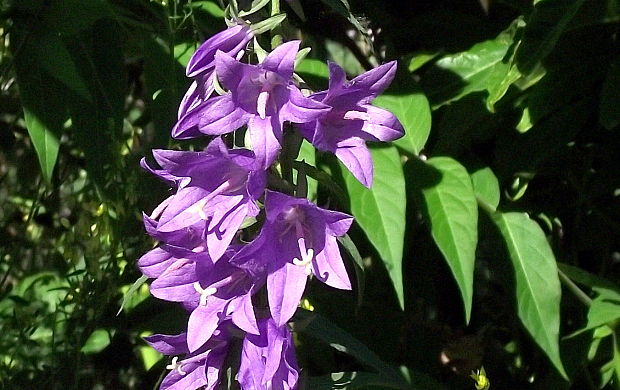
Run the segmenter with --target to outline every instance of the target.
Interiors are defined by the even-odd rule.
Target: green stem
[[[570,291],[575,295],[577,299],[585,305],[589,307],[592,305],[592,299],[572,281],[565,273],[558,269],[558,273],[561,281],[568,289]]]
[[[479,207],[485,211],[490,216],[492,216],[495,212],[496,214],[496,209],[492,206],[483,200],[476,196],[476,200]]]

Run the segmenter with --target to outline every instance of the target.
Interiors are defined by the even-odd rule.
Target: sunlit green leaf
[[[476,197],[490,206],[495,210],[499,204],[500,198],[500,189],[498,179],[489,167],[485,167],[477,170],[471,174],[471,179]]]
[[[433,108],[446,104],[470,93],[485,90],[489,87],[501,82],[505,77],[509,65],[502,62],[512,42],[511,34],[501,34],[495,39],[479,43],[464,52],[446,55],[435,62],[434,67],[427,72],[422,79],[422,85]]]
[[[48,183],[51,182],[52,175],[57,159],[59,147],[59,140],[52,130],[44,123],[37,118],[35,113],[31,112],[28,108],[24,107],[24,117],[29,134],[38,157],[41,168],[41,172],[43,177]]]
[[[395,141],[394,144],[412,154],[418,154],[424,146],[430,133],[431,125],[431,111],[427,98],[410,77],[404,78],[398,78],[394,81],[391,88],[373,101],[373,105],[384,108],[391,112],[399,119],[405,130],[405,135],[401,138]]]
[[[181,66],[186,67],[191,57],[194,53],[197,48],[195,43],[184,42],[174,46],[174,57],[178,62]]]
[[[471,180],[465,168],[456,161],[448,157],[438,157],[429,159],[426,163],[418,162],[413,164],[413,175],[416,179],[413,184],[423,199],[423,206],[424,214],[430,226],[431,235],[445,258],[459,287],[464,305],[466,322],[470,320],[473,294],[473,280],[475,260],[475,254],[478,238],[477,222],[478,218],[478,211],[476,199]]]
[[[326,63],[323,61],[311,58],[305,58],[297,65],[295,70],[309,85],[311,87],[317,90],[322,89],[326,89],[328,85],[328,81],[329,71]]]
[[[505,242],[515,275],[518,315],[525,327],[536,342],[547,355],[560,374],[566,378],[567,376],[561,360],[558,341],[559,335],[561,288],[557,272],[557,267],[553,253],[541,228],[525,214],[513,212],[511,213],[497,213],[493,215],[493,220],[498,227]]]
[[[586,323],[585,329],[592,329],[605,324],[612,324],[620,318],[620,300],[614,300],[602,297],[599,297],[593,300],[588,312],[587,325]]]
[[[80,351],[85,354],[94,354],[100,352],[104,349],[110,344],[111,340],[111,335],[109,330],[103,329],[97,329],[91,334],[81,348]]]
[[[316,151],[312,145],[308,141],[304,139],[302,143],[296,160],[305,162],[310,165],[314,166],[316,162]],[[316,200],[318,185],[318,181],[312,177],[308,177],[306,173],[306,179],[308,188],[307,191],[307,198],[312,200]],[[293,170],[293,177],[297,185],[298,170]]]
[[[405,226],[405,211],[406,201],[404,176],[398,152],[395,147],[385,147],[371,150],[374,166],[374,183],[371,189],[367,189],[361,184],[342,165],[342,169],[350,199],[351,211],[357,222],[364,231],[370,241],[378,251],[391,279],[401,307],[404,307],[404,300],[402,270],[402,261]]]
[[[134,296],[140,289],[148,279],[148,276],[142,275],[127,289],[123,296],[123,300],[117,313],[117,315],[124,309],[127,307],[131,308],[129,304],[134,298]],[[130,305],[133,307],[134,305]]]

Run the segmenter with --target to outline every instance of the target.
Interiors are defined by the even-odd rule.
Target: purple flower
[[[331,111],[312,122],[299,125],[300,132],[318,149],[333,152],[360,182],[367,187],[372,186],[373,172],[372,159],[364,141],[392,141],[404,135],[404,129],[396,117],[389,111],[370,105],[373,99],[386,89],[393,79],[396,71],[396,62],[392,61],[360,75],[348,82],[344,70],[335,63],[329,63],[330,77],[328,90],[311,95],[310,97],[331,107]]]
[[[259,271],[254,273],[231,265],[228,261],[237,250],[237,246],[232,246],[217,263],[213,263],[206,253],[199,253],[190,258],[178,258],[168,252],[163,248],[157,248],[147,253],[138,261],[141,271],[147,276],[155,278],[150,287],[151,294],[155,297],[163,300],[182,303],[187,310],[191,312],[188,324],[187,343],[190,352],[196,351],[208,341],[221,323],[230,320],[238,327],[247,332],[258,333],[252,301],[252,297],[265,283],[266,276]]]
[[[270,317],[259,321],[258,325],[260,330],[259,335],[247,334],[243,342],[241,361],[237,378],[243,390],[257,390],[261,389],[284,390],[295,389],[299,375],[299,369],[296,361],[292,336],[287,326],[278,326]]]
[[[206,249],[210,257],[215,261],[223,254],[241,225],[245,217],[258,215],[259,210],[254,201],[262,195],[266,179],[264,170],[254,170],[255,160],[250,151],[240,149],[228,150],[221,139],[217,138],[209,144],[206,152],[194,152],[159,150],[153,150],[155,159],[162,169],[148,168],[154,173],[166,180],[174,182],[178,187],[176,194],[164,201],[156,210],[155,218],[145,216],[145,224],[149,233],[165,242],[188,248],[196,252]],[[206,248],[200,246],[202,239],[206,240]],[[193,231],[192,236],[187,233]]]
[[[243,248],[231,259],[232,263],[249,270],[264,270],[267,274],[268,299],[272,317],[278,326],[284,325],[294,314],[303,293],[308,276],[312,273],[321,281],[333,287],[341,289],[352,289],[335,237],[345,235],[354,218],[346,214],[322,209],[305,199],[292,197],[268,190],[265,203],[266,219],[261,232],[255,240]]]
[[[195,79],[186,93],[179,107],[178,117],[180,118],[187,113],[208,99],[214,90],[213,85],[215,74],[215,55],[218,50],[234,57],[241,52],[253,36],[252,31],[249,25],[243,23],[231,27],[212,36],[201,45],[191,57],[186,69],[186,75]]]
[[[243,64],[224,52],[217,52],[215,56],[216,72],[223,86],[231,92],[227,94],[212,98],[184,115],[172,130],[173,137],[182,139],[196,136],[200,133],[218,135],[232,132],[247,123],[253,148],[259,167],[266,168],[272,164],[281,148],[282,128],[283,122],[306,123],[314,120],[329,110],[329,107],[319,102],[303,96],[301,92],[292,82],[292,77],[295,58],[300,42],[292,41],[281,45],[271,52],[260,65]]]
[[[227,260],[218,262],[213,266],[209,266],[207,262],[196,262],[195,274],[196,278],[192,285],[195,291],[193,304],[195,305],[188,322],[188,345],[191,351],[198,349],[209,339],[220,323],[230,319],[238,327],[247,332],[258,334],[259,330],[257,326],[252,300],[252,296],[265,284],[266,275],[262,274],[253,274],[244,269],[232,265]],[[189,281],[190,277],[182,275],[182,271],[178,273],[179,278]],[[231,250],[231,254],[235,252]]]
[[[230,335],[226,328],[231,325],[223,324],[215,333],[211,340],[200,349],[193,353],[189,353],[185,333],[177,335],[164,335],[158,334],[144,338],[154,349],[166,355],[174,355],[172,362],[166,368],[171,370],[163,380],[160,386],[160,390],[194,390],[200,388],[210,390],[215,388],[220,382],[220,374],[228,351]],[[178,355],[186,355],[181,361]]]

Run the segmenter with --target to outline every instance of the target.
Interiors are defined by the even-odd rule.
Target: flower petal
[[[370,153],[362,140],[361,143],[351,142],[354,145],[348,146],[339,146],[336,150],[335,154],[349,170],[365,187],[369,188],[372,186],[373,176],[373,165]]]
[[[152,283],[150,287],[151,294],[155,297],[164,300],[174,302],[188,302],[197,300],[197,293],[193,285],[197,280],[195,272],[195,266],[194,262],[186,259],[179,259]]]
[[[255,343],[253,341],[254,337],[247,335],[243,342],[240,365],[237,379],[241,385],[242,389],[261,389],[264,387],[262,381],[264,371],[263,354],[263,349]]]
[[[334,236],[342,236],[346,234],[350,227],[354,219],[351,215],[335,211],[327,210],[323,210],[323,218],[327,226],[327,233]]]
[[[161,275],[176,259],[168,252],[159,247],[154,249],[141,256],[138,262],[138,266],[141,272],[146,276],[150,278],[155,278]]]
[[[317,254],[314,262],[313,263],[313,272],[318,279],[329,286],[340,289],[351,290],[351,283],[345,268],[335,237],[326,235],[323,251]]]
[[[288,322],[295,312],[303,294],[307,279],[307,275],[304,267],[298,266],[287,262],[282,266],[277,269],[271,269],[267,277],[268,299],[272,317],[278,326],[282,326]]]
[[[229,90],[235,90],[237,89],[242,78],[249,72],[253,72],[256,66],[242,63],[229,55],[219,50],[215,55],[216,65],[216,73],[223,86]]]
[[[356,77],[349,82],[350,88],[359,91],[359,101],[362,105],[370,102],[387,88],[394,78],[396,73],[397,65],[396,61],[392,61],[379,66]],[[363,93],[365,97],[360,96]]]
[[[251,292],[240,296],[231,301],[232,311],[231,317],[234,324],[246,332],[255,334],[259,333],[257,322],[255,315],[251,297]]]
[[[346,74],[343,68],[334,62],[328,60],[329,78],[329,90],[336,89],[343,86],[347,81]]]
[[[207,385],[208,382],[206,376],[204,364],[196,363],[192,363],[183,366],[183,369],[186,374],[182,375],[176,370],[171,370],[163,380],[160,386],[160,390],[179,390],[198,389],[203,386]]]
[[[305,123],[313,121],[317,119],[332,109],[328,106],[303,95],[297,87],[293,85],[289,85],[287,89],[289,93],[289,98],[280,110],[280,119],[296,123]]]
[[[361,130],[370,136],[364,138],[368,141],[383,141],[385,142],[392,141],[401,137],[404,135],[404,128],[395,115],[384,109],[370,105],[363,105],[369,118],[366,122],[365,120]]]
[[[181,354],[190,353],[187,347],[186,338],[186,333],[182,333],[178,335],[173,335],[155,334],[150,336],[144,337],[144,340],[155,349],[159,352],[165,355],[177,355]]]
[[[264,59],[260,66],[264,69],[277,73],[282,77],[288,80],[292,77],[295,60],[301,41],[297,40],[286,42],[277,47]]]
[[[201,207],[200,202],[208,195],[208,191],[199,187],[186,187],[178,191],[160,217],[157,227],[157,232],[171,232],[179,230],[192,225],[204,219],[204,207]],[[202,211],[202,216],[200,211]]]
[[[172,138],[183,139],[195,137],[201,133],[211,135],[219,135],[231,132],[245,124],[249,118],[247,112],[235,104],[230,93],[222,96],[214,97],[208,100],[202,105],[189,112],[181,118],[174,127],[172,131]]]
[[[255,169],[267,169],[274,161],[277,157],[281,149],[282,125],[274,115],[261,120],[258,116],[254,116],[249,120],[248,127],[250,132],[252,147],[256,157]]]
[[[221,196],[213,198],[213,202],[211,202],[207,205],[213,213],[212,218],[209,224],[207,235],[207,244],[208,252],[213,261],[217,261],[225,252],[247,215],[248,211],[248,207],[247,203],[243,203],[243,196],[239,195],[234,197],[230,196]]]
[[[217,328],[219,323],[223,318],[223,313],[228,302],[214,296],[208,297],[207,305],[198,305],[195,310],[191,313],[188,323],[187,334],[187,344],[190,352],[194,352],[204,345],[211,337]]]
[[[212,36],[203,43],[194,53],[187,64],[186,73],[187,77],[194,77],[208,69],[214,67],[215,53],[219,50],[233,56],[243,48],[252,37],[250,28],[245,24],[238,24]]]

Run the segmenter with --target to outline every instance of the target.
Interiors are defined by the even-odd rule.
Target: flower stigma
[[[345,112],[343,116],[343,119],[348,120],[361,120],[366,121],[370,120],[370,115],[369,117],[368,113],[361,111],[352,110]]]
[[[167,365],[166,369],[172,370],[176,370],[180,375],[185,376],[187,373],[182,369],[183,363],[178,362],[178,356],[174,356],[172,360],[171,364]]]
[[[205,306],[206,306],[208,297],[216,293],[217,292],[217,288],[213,287],[208,287],[210,288],[203,289],[198,281],[195,281],[193,285],[194,289],[200,294],[200,305]]]

